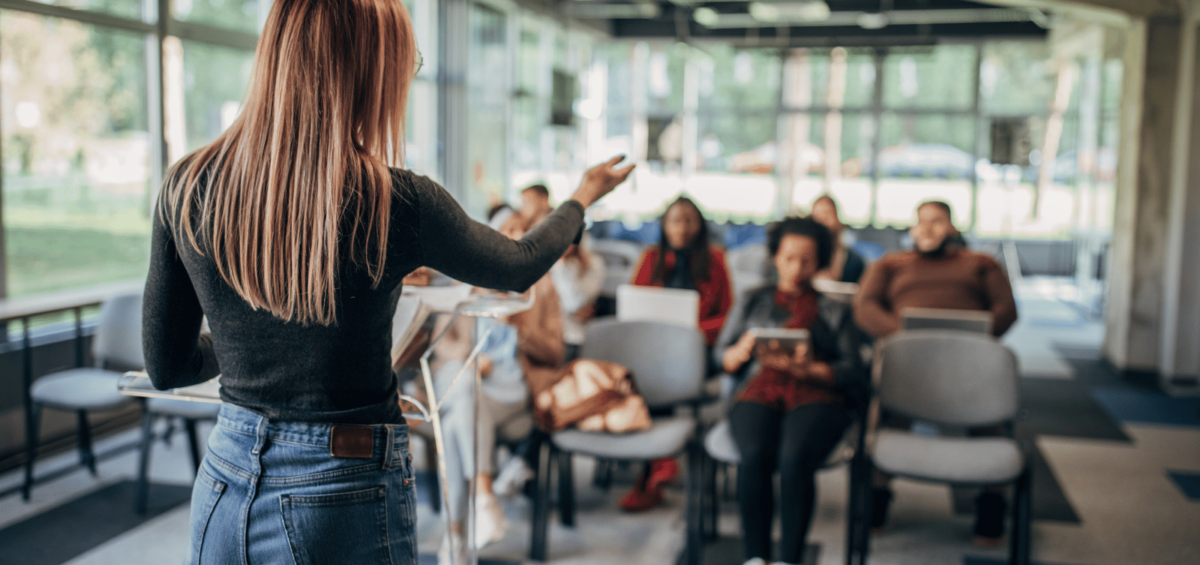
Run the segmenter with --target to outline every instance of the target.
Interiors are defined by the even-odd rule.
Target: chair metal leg
[[[24,501],[29,501],[31,494],[31,490],[34,483],[34,467],[39,439],[40,420],[42,407],[37,403],[32,403],[26,415],[26,449],[25,478],[22,490],[22,497]]]
[[[142,424],[142,435],[140,448],[137,493],[135,501],[135,510],[140,515],[146,513],[148,497],[148,472],[151,449],[154,440],[153,435],[153,424],[156,418],[154,414],[144,410]]]
[[[572,453],[553,449],[557,453],[558,467],[558,481],[560,517],[562,525],[569,527],[575,527],[575,497]]]
[[[200,466],[202,460],[199,445],[197,429],[197,421],[193,419],[184,419],[186,433],[188,437],[190,450],[190,454],[194,472],[198,473]]]
[[[607,459],[598,458],[596,462],[596,469],[593,483],[595,487],[603,491],[608,492],[611,488],[613,472],[613,462]]]
[[[440,475],[437,469],[438,455],[436,449],[436,443],[432,438],[426,439],[422,442],[425,446],[425,458],[426,464],[429,468],[427,483],[427,492],[429,496],[432,511],[436,514],[440,514],[442,507],[442,494],[440,488]]]
[[[97,476],[95,457],[93,452],[91,432],[87,417],[87,412],[84,410],[77,410],[78,433],[79,443],[78,447],[81,465],[87,467],[93,476]]]
[[[717,468],[719,463],[714,459],[704,454],[703,458],[705,463],[704,491],[703,496],[705,501],[704,510],[705,515],[704,528],[704,537],[707,542],[718,538],[718,521],[720,510],[717,482]]]
[[[857,454],[850,464],[851,483],[850,490],[850,506],[847,518],[847,550],[846,561],[847,565],[865,565],[869,554],[871,511],[870,495],[871,483],[871,468],[870,461]]]
[[[545,562],[547,552],[551,486],[553,467],[550,460],[552,456],[551,452],[553,448],[550,442],[546,442],[539,447],[536,470],[537,490],[534,498],[533,519],[531,531],[530,554],[530,561]]]
[[[687,565],[700,565],[703,551],[703,537],[702,533],[703,511],[701,498],[702,494],[703,473],[700,448],[695,440],[689,442],[687,457],[688,463],[686,515],[687,519],[687,536],[685,550]]]
[[[1013,499],[1012,522],[1012,531],[1010,537],[1010,565],[1029,565],[1031,550],[1031,469],[1027,467],[1017,481]]]

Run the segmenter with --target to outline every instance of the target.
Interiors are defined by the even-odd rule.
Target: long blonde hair
[[[257,46],[252,76],[240,115],[222,136],[176,163],[168,178],[159,209],[172,223],[177,238],[185,238],[203,255],[200,242],[206,242],[222,278],[248,303],[287,321],[333,325],[336,320],[335,298],[339,265],[339,235],[349,238],[349,261],[366,269],[376,287],[383,277],[393,190],[389,166],[402,166],[408,89],[416,70],[418,53],[409,15],[400,0],[275,0]]]

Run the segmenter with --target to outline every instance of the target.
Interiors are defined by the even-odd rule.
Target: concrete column
[[[1197,83],[1196,0],[1190,0],[1192,9],[1186,17],[1155,17],[1134,19],[1126,34],[1122,128],[1114,229],[1109,265],[1104,356],[1119,370],[1156,374],[1164,386],[1188,382],[1174,377],[1200,375],[1200,247],[1200,160],[1200,113],[1197,109]]]
[[[1200,41],[1197,36],[1200,23],[1200,0],[1192,0],[1184,6],[1179,65],[1179,86],[1177,98],[1175,139],[1172,158],[1170,211],[1167,240],[1162,335],[1159,363],[1159,372],[1165,388],[1172,389],[1182,386],[1195,386],[1200,375],[1200,95]]]

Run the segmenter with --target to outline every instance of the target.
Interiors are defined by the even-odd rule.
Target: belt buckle
[[[369,459],[373,456],[374,440],[374,428],[369,426],[355,425],[333,425],[330,434],[330,453],[332,457],[339,458]]]

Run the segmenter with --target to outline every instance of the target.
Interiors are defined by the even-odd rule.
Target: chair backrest
[[[706,346],[703,334],[698,329],[653,322],[622,322],[611,318],[597,320],[588,326],[585,341],[581,349],[581,358],[613,362],[629,368],[639,392],[651,407],[669,406],[699,399],[703,396],[706,370]]]
[[[139,291],[114,295],[102,304],[99,327],[93,341],[93,352],[97,365],[103,367],[106,362],[113,362],[124,368],[143,368],[145,364],[142,343],[142,314],[143,296]]]
[[[766,272],[770,257],[766,245],[750,245],[731,251],[727,252],[726,257],[730,270],[744,272],[761,274]]]
[[[881,407],[888,411],[932,423],[959,426],[983,426],[1003,423],[1012,420],[1019,407],[1019,374],[1017,358],[1007,347],[989,336],[948,330],[912,330],[889,337],[876,354],[874,367]]]

